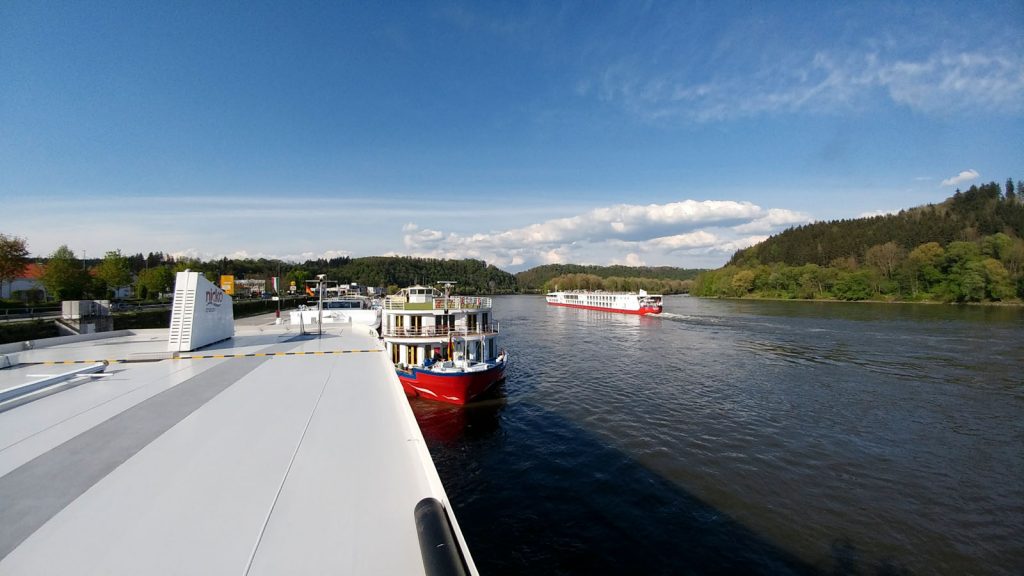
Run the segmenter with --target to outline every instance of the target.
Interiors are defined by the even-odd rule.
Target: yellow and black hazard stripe
[[[294,352],[251,353],[245,354],[233,354],[199,355],[179,356],[174,359],[186,360],[197,359],[215,359],[238,358],[269,357],[301,356],[308,355],[314,355],[318,356],[325,355],[333,355],[359,353],[367,353],[380,352],[383,350],[377,349],[363,349],[361,350],[342,350],[320,351]]]
[[[94,364],[99,363],[114,364],[127,362],[127,360],[121,359],[95,359],[93,360],[72,360],[52,361],[30,362],[22,363],[25,364],[58,365],[77,364]]]

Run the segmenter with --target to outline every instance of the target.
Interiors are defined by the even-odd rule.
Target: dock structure
[[[318,337],[285,325],[236,326],[232,337],[191,352],[168,351],[167,330],[116,331],[102,338],[77,337],[0,350],[0,408],[0,574],[477,574],[476,568],[397,377],[373,331],[356,325],[337,326]]]

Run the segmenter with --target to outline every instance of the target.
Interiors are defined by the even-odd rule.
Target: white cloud
[[[968,169],[969,170],[962,171],[957,175],[943,180],[941,184],[944,186],[954,186],[975,180],[980,176],[976,170]]]
[[[715,251],[722,254],[730,255],[737,251],[754,245],[767,239],[770,236],[764,235],[766,236],[750,236],[726,242],[714,247]]]
[[[873,218],[871,217],[890,215],[897,214],[900,210],[879,210],[881,209],[861,213],[856,217],[861,218]]]
[[[242,215],[231,211],[231,202],[215,199],[216,209],[200,203],[169,203],[165,209],[132,208],[139,203],[106,203],[106,217],[119,223],[117,227],[94,227],[91,220],[74,218],[82,208],[73,201],[56,204],[45,212],[32,209],[29,199],[9,207],[23,216],[10,223],[6,232],[27,238],[34,254],[45,255],[62,244],[93,257],[116,248],[127,254],[161,251],[175,256],[212,260],[224,257],[279,259],[292,262],[348,256],[395,255],[446,258],[478,258],[513,272],[544,263],[638,264],[717,268],[737,248],[789,226],[811,220],[806,214],[781,208],[762,207],[747,201],[689,199],[657,204],[619,204],[587,208],[548,205],[546,220],[535,208],[511,209],[507,205],[491,204],[489,210],[451,220],[449,211],[403,211],[385,216],[387,202],[325,200],[294,214],[274,212],[273,203],[254,199]],[[490,229],[473,226],[494,226],[496,222],[518,222],[503,228]],[[68,222],[55,228],[52,221]]]
[[[611,264],[616,265],[622,265],[635,267],[644,266],[646,265],[645,261],[636,253],[627,253],[623,259],[616,258],[611,261]]]
[[[738,244],[747,247],[755,236],[742,236],[751,232],[776,232],[793,224],[810,222],[811,218],[806,214],[778,208],[766,209],[748,202],[684,200],[665,204],[631,205],[623,204],[595,208],[586,212],[510,229],[468,234],[421,228],[413,222],[403,226],[403,243],[411,254],[424,257],[479,258],[503,267],[522,268],[538,264],[567,262],[603,264],[619,263],[688,266],[718,266],[724,251],[732,252]]]
[[[235,259],[256,259],[281,260],[285,262],[301,263],[310,260],[323,259],[327,260],[344,257],[352,257],[352,253],[348,251],[330,250],[319,252],[306,252],[287,254],[260,252],[251,253],[245,250],[238,250],[230,252],[220,252],[202,251],[192,248],[174,251],[167,253],[176,259],[188,258],[206,261],[217,260],[222,258]]]
[[[660,249],[668,251],[672,251],[691,248],[701,248],[714,245],[719,239],[714,235],[703,230],[699,230],[691,233],[655,238],[650,240],[646,243],[649,250],[656,250]]]
[[[732,228],[737,232],[746,233],[769,232],[794,225],[808,223],[811,219],[809,215],[784,209],[779,209],[773,208],[768,210],[765,215],[750,222],[738,225]]]
[[[1024,98],[1024,57],[1019,54],[991,54],[965,52],[953,54],[936,54],[919,61],[897,61],[887,65],[879,65],[874,71],[874,81],[887,89],[891,98],[895,101],[926,112],[935,112],[973,108],[1006,112],[1021,111]]]
[[[823,51],[809,55],[801,62],[781,61],[754,74],[717,75],[711,79],[695,81],[687,75],[688,67],[682,64],[676,69],[649,71],[626,59],[608,66],[595,82],[602,87],[595,92],[602,100],[619,102],[628,110],[650,121],[672,119],[696,122],[716,121],[767,114],[808,112],[819,113],[843,112],[864,106],[871,98],[882,95],[891,101],[921,112],[938,114],[966,110],[980,110],[999,113],[1017,114],[1024,110],[1024,55],[1008,50],[1000,52],[950,52],[934,53],[918,59],[893,58],[876,51],[846,54]]]

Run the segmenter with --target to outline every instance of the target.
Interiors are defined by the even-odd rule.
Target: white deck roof
[[[173,359],[165,350],[167,330],[138,331],[111,338],[36,348],[7,357],[16,366],[0,370],[0,390],[89,364],[39,364],[100,359],[132,360],[107,366],[104,376],[0,413],[0,574],[424,574],[413,510],[421,498],[434,497],[454,516],[397,378],[376,337],[357,327],[333,328],[321,338],[302,336],[284,326],[243,327],[240,322],[232,339],[181,356],[224,356],[216,358]],[[472,573],[476,573],[457,524],[453,527]]]

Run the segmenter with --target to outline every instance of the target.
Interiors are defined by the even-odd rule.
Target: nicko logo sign
[[[213,306],[218,307],[222,304],[224,296],[224,292],[220,290],[212,289],[208,289],[206,292],[206,302],[207,306]]]

